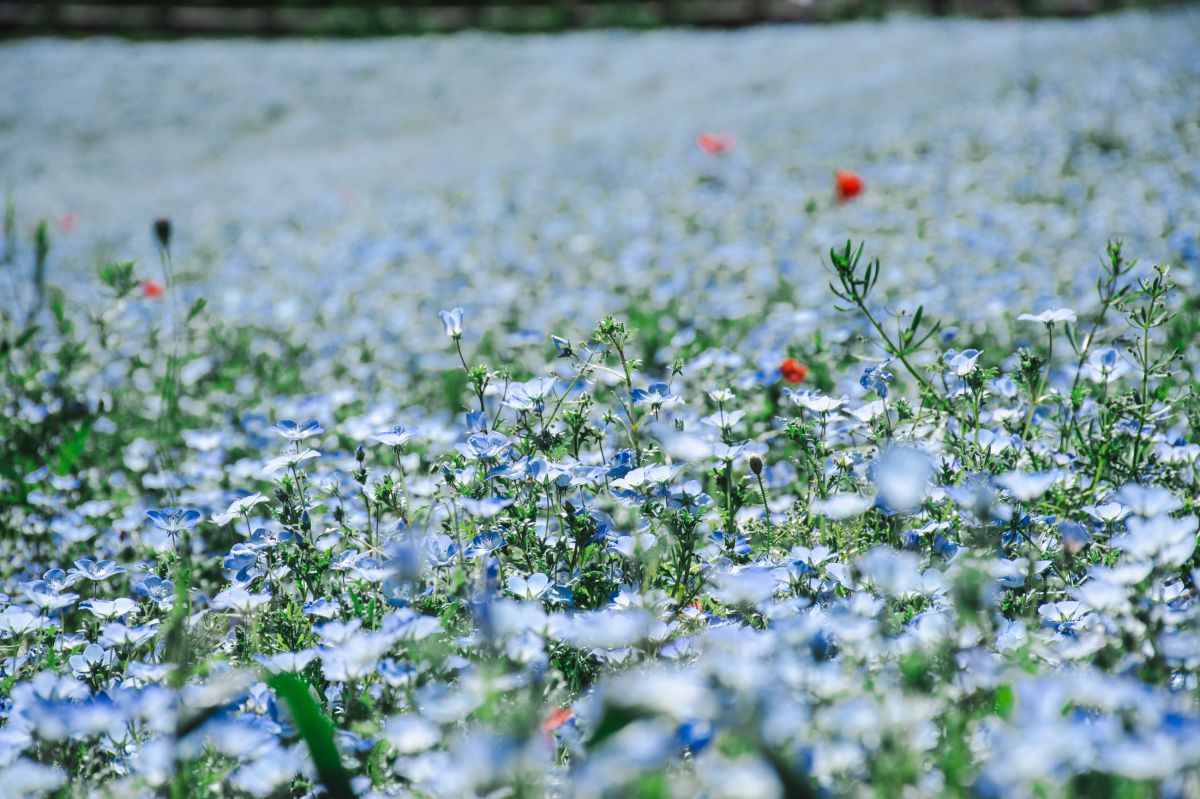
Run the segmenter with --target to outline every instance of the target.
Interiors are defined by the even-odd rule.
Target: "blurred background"
[[[1200,270],[1200,14],[1194,6],[1121,8],[1096,0],[1002,0],[893,4],[865,0],[606,2],[274,2],[0,2],[11,37],[0,45],[0,187],[15,243],[43,226],[50,238],[47,275],[85,305],[93,299],[96,266],[126,259],[151,274],[158,260],[150,222],[172,218],[181,284],[217,314],[305,331],[328,326],[330,353],[387,332],[402,357],[426,357],[411,320],[434,319],[439,308],[467,305],[482,328],[546,332],[649,306],[661,310],[687,295],[706,299],[686,309],[690,325],[729,326],[732,343],[785,302],[778,329],[794,335],[793,306],[819,327],[832,315],[826,292],[808,291],[830,246],[852,237],[895,266],[895,295],[983,329],[1017,308],[1090,300],[1097,254],[1112,237],[1148,261],[1173,259],[1186,286]],[[445,35],[355,37],[351,34],[459,30]],[[840,193],[843,172],[861,187],[852,198]],[[550,35],[508,35],[494,30],[561,30]]]
[[[203,35],[265,35],[361,36],[481,29],[521,32],[545,32],[590,27],[646,28],[667,25],[733,27],[769,22],[823,22],[878,17],[897,12],[988,17],[1037,16],[1080,16],[1132,7],[1156,7],[1169,4],[1162,0],[390,0],[57,0],[5,0],[0,3],[0,32],[8,35],[113,33],[139,37]]]

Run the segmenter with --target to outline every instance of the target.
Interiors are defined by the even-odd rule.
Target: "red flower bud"
[[[714,133],[706,132],[699,135],[697,139],[697,143],[701,150],[711,155],[723,155],[733,150],[736,144],[736,139],[732,134],[726,133]]]
[[[805,381],[808,371],[808,367],[792,358],[786,358],[780,366],[780,372],[782,376],[787,382],[795,384]]]
[[[854,172],[850,171],[836,171],[835,176],[836,189],[839,202],[845,203],[862,193],[865,187],[865,183],[861,176]]]

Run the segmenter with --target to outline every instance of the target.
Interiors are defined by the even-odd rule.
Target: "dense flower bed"
[[[324,180],[342,161],[267,186],[281,166],[227,159],[201,134],[163,150],[149,132],[142,168],[170,176],[188,211],[150,224],[138,197],[107,207],[100,186],[133,162],[55,161],[36,135],[72,117],[71,86],[24,87],[6,152],[48,159],[19,177],[5,225],[0,469],[0,796],[967,796],[1195,796],[1200,790],[1197,515],[1200,216],[1200,86],[1192,11],[997,28],[949,23],[981,59],[1009,65],[1000,75],[942,74],[965,56],[903,55],[940,35],[936,23],[610,39],[623,55],[659,47],[673,65],[726,52],[724,71],[698,66],[698,85],[742,104],[698,125],[700,96],[676,75],[660,100],[683,117],[655,120],[617,109],[607,124],[555,147],[544,142],[562,121],[541,100],[495,124],[531,136],[529,149],[481,141],[473,180],[426,174],[425,190],[385,191],[368,164],[347,156],[345,192]],[[587,84],[600,36],[522,42],[468,38],[420,43],[440,66],[560,57],[529,85],[577,84],[553,103],[585,115],[628,90],[636,64]],[[841,49],[855,42],[854,75],[819,67],[834,85],[741,82],[764,74],[762,45]],[[125,58],[166,58],[108,43],[15,45],[43,77],[81,54],[100,53],[97,82]],[[120,129],[197,112],[131,92],[98,116]],[[213,110],[219,120],[263,104],[304,119],[312,96],[283,81],[277,100],[257,95]],[[368,76],[385,42],[313,49]],[[230,44],[184,45],[162,80],[178,80]],[[242,167],[257,186],[249,197],[212,198]],[[213,159],[213,172],[185,183],[170,158]],[[56,168],[81,180],[70,201],[54,199]],[[898,95],[897,87],[928,80],[943,91]],[[431,94],[428,116],[459,108]],[[421,156],[440,152],[432,122]],[[271,51],[286,62],[305,46]]]

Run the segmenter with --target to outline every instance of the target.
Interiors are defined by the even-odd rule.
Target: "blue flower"
[[[648,404],[655,411],[665,407],[673,407],[682,403],[682,399],[673,393],[669,385],[663,382],[651,383],[646,389],[634,388],[631,392],[631,397],[634,405]]]
[[[466,442],[456,445],[456,449],[469,460],[498,460],[506,456],[512,448],[507,436],[495,431],[475,433],[469,436]]]
[[[146,515],[151,519],[155,527],[173,536],[185,530],[194,528],[202,518],[201,512],[194,509],[184,509],[172,507],[164,507],[158,510],[147,511]]]
[[[443,310],[438,312],[446,335],[454,339],[462,338],[463,330],[463,309],[460,307],[456,307],[449,311]]]
[[[476,558],[489,555],[493,552],[504,547],[506,542],[500,533],[494,531],[490,531],[474,536],[471,544],[465,551],[465,555],[470,558]]]
[[[407,428],[402,425],[396,425],[389,430],[383,431],[372,435],[369,437],[389,447],[402,447],[417,435],[419,431],[411,428]]]
[[[882,398],[886,398],[888,394],[888,385],[895,377],[884,368],[891,362],[890,357],[877,365],[868,366],[864,371],[859,382],[862,387],[869,391],[873,390]]]
[[[318,420],[312,419],[299,423],[289,419],[280,419],[276,424],[268,428],[289,440],[296,441],[315,435],[325,432]]]

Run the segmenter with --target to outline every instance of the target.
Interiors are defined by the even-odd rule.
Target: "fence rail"
[[[962,14],[992,17],[1026,15],[1079,16],[1126,7],[1166,5],[1156,0],[1021,0],[851,0],[307,0],[7,0],[0,0],[0,35],[11,36],[42,34],[64,35],[102,33],[137,36],[222,35],[365,35],[436,32],[478,28],[512,31],[545,31],[598,26],[639,27],[675,25],[732,27],[767,22],[815,22],[878,16],[899,9],[937,15]]]

